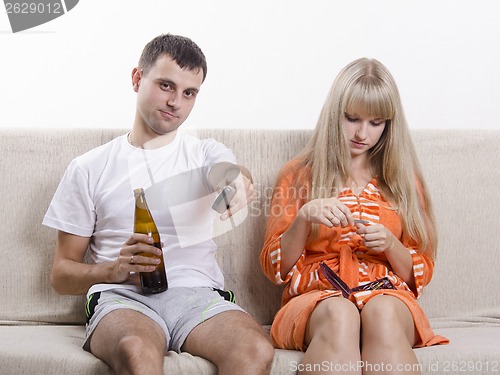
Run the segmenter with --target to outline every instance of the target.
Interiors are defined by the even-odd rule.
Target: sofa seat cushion
[[[446,328],[434,328],[435,332],[446,337],[450,340],[450,344],[414,349],[417,357],[422,366],[422,375],[449,374],[485,375],[500,374],[500,347],[499,343],[500,333],[500,324],[488,326],[480,325],[465,327],[461,326]]]
[[[55,375],[64,374],[79,374],[112,375],[112,373],[104,363],[82,349],[84,330],[84,326],[57,326],[43,325],[41,326],[0,326],[0,356],[2,360],[0,366],[2,374],[51,374]]]
[[[0,359],[0,374],[30,375],[35,373],[57,375],[67,374],[112,375],[111,371],[104,363],[82,349],[84,338],[84,326],[56,326],[44,325],[42,326],[0,326]],[[500,325],[484,326],[444,328],[439,329],[439,333],[450,339],[450,344],[417,349],[414,350],[421,364],[423,375],[454,373],[473,375],[483,375],[500,374],[500,346],[497,341],[500,336]],[[208,361],[183,353],[167,352],[163,373],[169,374],[216,375],[216,367]],[[271,375],[295,374],[303,355],[300,351],[276,350]]]
[[[500,374],[500,346],[498,340],[500,336],[500,325],[487,327],[483,326],[443,328],[438,329],[439,334],[443,335],[450,339],[451,343],[447,345],[440,345],[416,349],[414,350],[419,362],[419,367],[424,375],[460,374],[473,375],[485,375]],[[272,374],[295,374],[303,355],[301,352],[285,350],[276,350]],[[377,370],[376,364],[372,364],[373,369],[379,372],[382,370]],[[327,367],[332,365],[326,362],[322,364]]]
[[[0,326],[0,359],[0,374],[9,375],[30,375],[34,374],[67,375],[71,374],[86,375],[114,375],[106,364],[82,349],[84,340],[85,330],[83,326],[64,326],[40,325],[38,326]],[[187,353],[178,354],[174,352],[167,352],[164,368],[164,374],[205,374],[216,375],[216,368],[210,362],[199,357],[195,357]]]

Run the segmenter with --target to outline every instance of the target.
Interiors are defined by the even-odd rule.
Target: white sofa
[[[413,135],[427,181],[432,192],[439,228],[440,239],[434,279],[424,292],[421,303],[435,331],[449,338],[451,344],[415,350],[424,374],[500,374],[500,229],[498,223],[500,196],[497,190],[500,179],[499,156],[500,130],[414,130]],[[72,158],[121,134],[127,130],[95,129],[1,129],[0,134],[1,153],[0,176],[1,207],[0,214],[0,272],[2,276],[0,302],[0,375],[35,374],[87,374],[92,375],[111,374],[110,369],[102,362],[83,350],[84,320],[83,296],[59,296],[50,288],[49,277],[56,235],[55,231],[41,226],[42,218],[64,170]],[[199,138],[213,137],[233,149],[239,161],[252,171],[258,194],[248,218],[234,230],[215,239],[220,247],[218,258],[226,279],[226,286],[236,292],[237,302],[264,325],[269,325],[280,304],[281,290],[263,277],[258,259],[263,240],[270,195],[279,168],[300,150],[312,133],[308,130],[206,130],[197,131]],[[169,352],[165,361],[164,374],[216,374],[216,368],[206,360],[189,355]],[[303,353],[277,349],[271,374],[294,374]]]

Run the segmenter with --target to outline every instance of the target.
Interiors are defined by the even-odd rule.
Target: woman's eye
[[[374,126],[379,126],[386,123],[384,122],[386,121],[373,121],[370,123]]]
[[[356,122],[358,119],[357,118],[346,115],[345,118],[346,116],[347,121],[352,122]]]

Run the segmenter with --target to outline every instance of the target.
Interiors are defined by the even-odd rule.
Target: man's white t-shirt
[[[169,145],[147,151],[130,145],[125,134],[74,159],[68,167],[59,185],[43,221],[44,225],[72,234],[90,238],[89,250],[92,260],[97,263],[115,260],[119,255],[122,246],[133,233],[135,200],[133,190],[140,187],[144,188],[147,200],[164,245],[163,250],[169,287],[207,287],[224,288],[223,276],[215,258],[216,246],[213,240],[213,225],[216,214],[210,207],[216,194],[208,183],[207,178],[210,167],[219,162],[237,163],[234,154],[222,144],[212,139],[201,140],[178,131],[175,138]],[[138,289],[133,283],[126,284],[98,284],[89,289],[88,294],[116,287]]]

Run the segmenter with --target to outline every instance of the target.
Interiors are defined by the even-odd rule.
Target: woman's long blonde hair
[[[391,202],[402,220],[404,233],[421,244],[419,251],[435,256],[437,242],[434,218],[430,199],[406,121],[396,83],[388,70],[378,61],[374,59],[361,58],[350,63],[339,73],[330,90],[311,139],[299,156],[299,160],[308,172],[311,183],[309,195],[310,199],[325,198],[337,195],[351,176],[351,156],[348,141],[344,127],[345,113],[354,113],[360,116],[387,119],[385,128],[379,141],[369,152],[369,161],[378,180],[379,188],[386,199]]]

